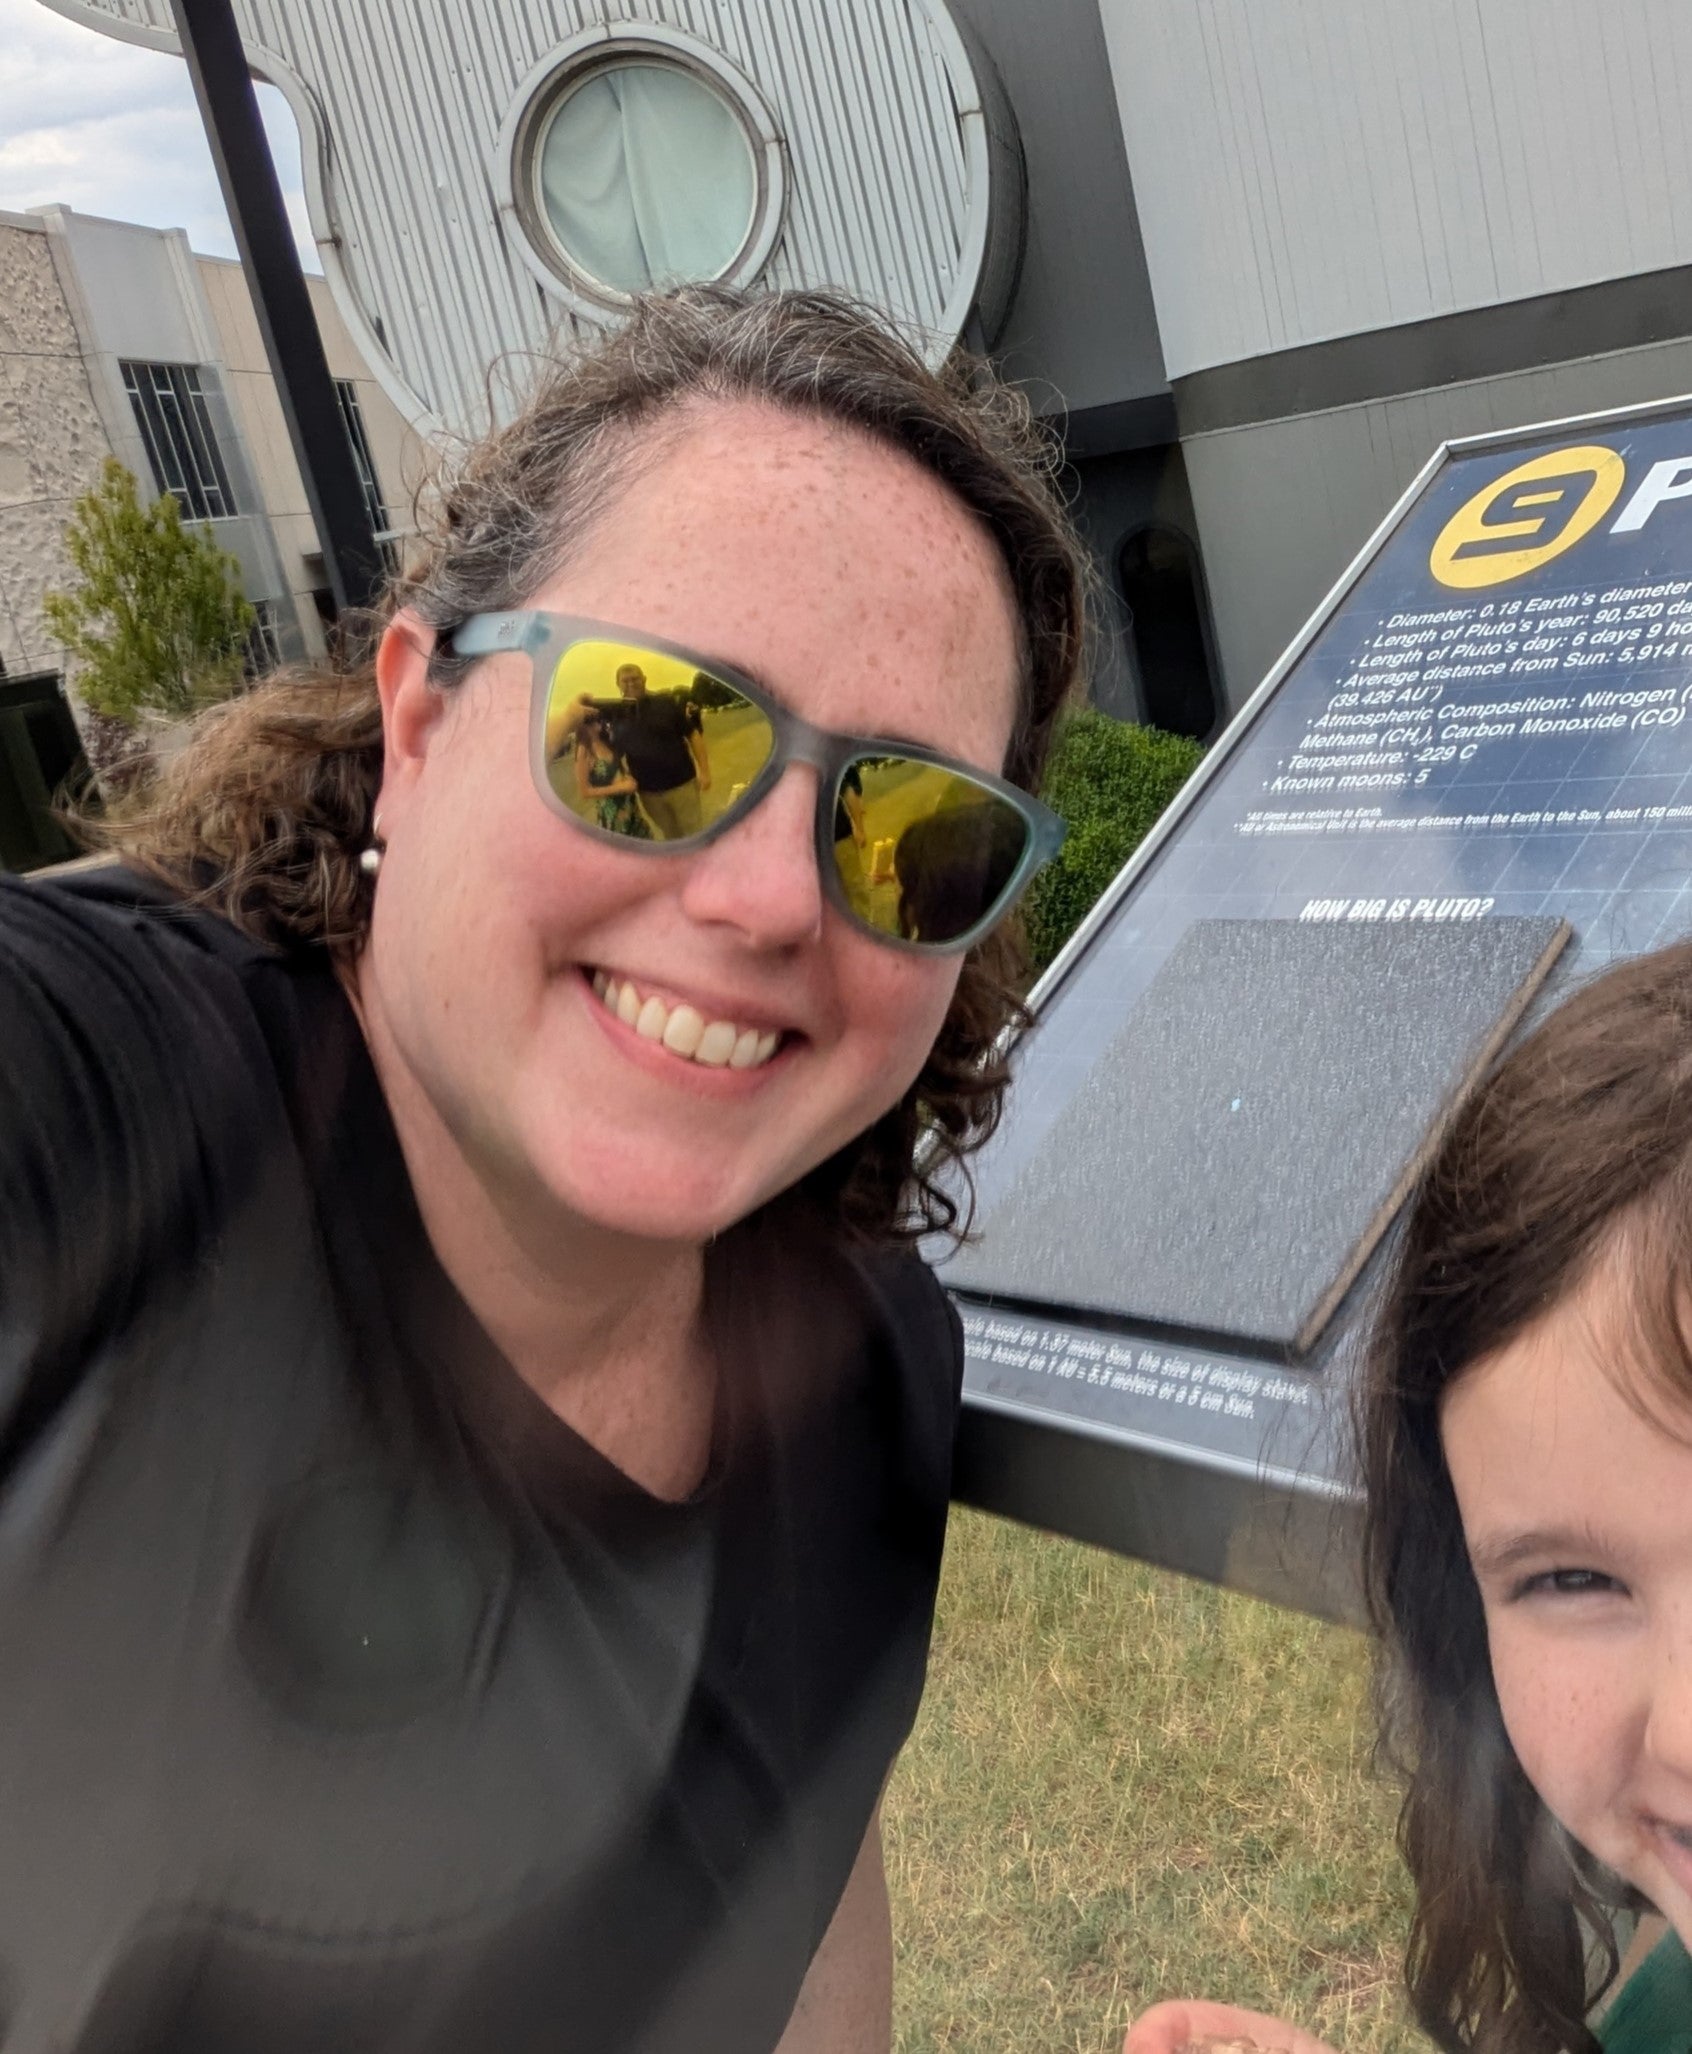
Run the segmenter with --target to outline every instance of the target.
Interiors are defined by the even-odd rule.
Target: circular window
[[[601,315],[641,291],[693,281],[750,277],[767,257],[779,231],[784,182],[780,138],[756,95],[717,53],[676,31],[647,26],[638,37],[621,34],[609,46],[602,31],[556,51],[525,83],[501,136],[502,203],[515,215],[524,255],[544,284]]]
[[[732,265],[751,229],[756,191],[756,162],[751,142],[732,107],[703,80],[676,66],[635,59],[604,66],[562,94],[541,127],[533,157],[539,211],[569,261],[598,282],[622,293],[719,276]]]

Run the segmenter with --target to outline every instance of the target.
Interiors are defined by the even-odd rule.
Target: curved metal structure
[[[594,0],[443,0],[233,0],[251,69],[284,92],[300,128],[307,208],[329,286],[360,347],[397,404],[419,428],[471,429],[503,401],[489,366],[552,348],[594,320],[615,319],[537,263],[512,205],[511,138],[532,84],[584,40],[705,47],[754,88],[768,125],[759,138],[773,202],[730,273],[780,286],[838,286],[861,294],[927,336],[937,358],[966,330],[991,340],[1009,304],[1021,251],[1024,190],[1014,120],[996,76],[941,0],[662,0],[640,20],[614,19]],[[144,47],[177,51],[169,0],[41,0],[64,16]]]

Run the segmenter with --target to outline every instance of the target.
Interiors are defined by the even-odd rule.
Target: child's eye
[[[1524,1580],[1513,1594],[1520,1597],[1542,1594],[1581,1596],[1622,1590],[1623,1586],[1614,1579],[1600,1572],[1582,1568],[1567,1568],[1542,1572]]]

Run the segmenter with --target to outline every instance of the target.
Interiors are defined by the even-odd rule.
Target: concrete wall
[[[323,648],[322,624],[312,594],[329,583],[246,281],[238,263],[201,256],[195,259],[200,285],[215,328],[229,399],[251,461],[256,489],[274,535],[294,625],[303,648],[319,654]],[[412,530],[412,501],[427,468],[429,453],[357,351],[322,277],[311,277],[307,283],[332,376],[354,381],[393,536],[401,539]]]
[[[48,637],[40,609],[43,591],[66,583],[71,571],[62,546],[62,532],[77,497],[94,484],[111,447],[82,361],[76,330],[57,275],[44,228],[29,217],[0,215],[0,661],[11,674],[63,668],[63,654]]]
[[[124,360],[194,365],[240,513],[208,524],[217,543],[241,562],[243,590],[251,600],[281,601],[286,589],[254,469],[226,392],[218,335],[184,231],[159,231],[51,207],[41,211],[60,283],[76,329],[89,382],[113,451],[148,488],[153,482],[151,466],[121,376]]]

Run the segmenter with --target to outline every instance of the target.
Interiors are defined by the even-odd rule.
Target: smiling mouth
[[[777,1051],[783,1037],[776,1031],[745,1027],[725,1019],[706,1019],[696,1008],[684,1002],[671,1006],[654,994],[643,997],[631,980],[620,980],[596,970],[592,977],[593,990],[605,1008],[644,1039],[657,1043],[679,1058],[710,1068],[754,1069],[767,1064]]]

